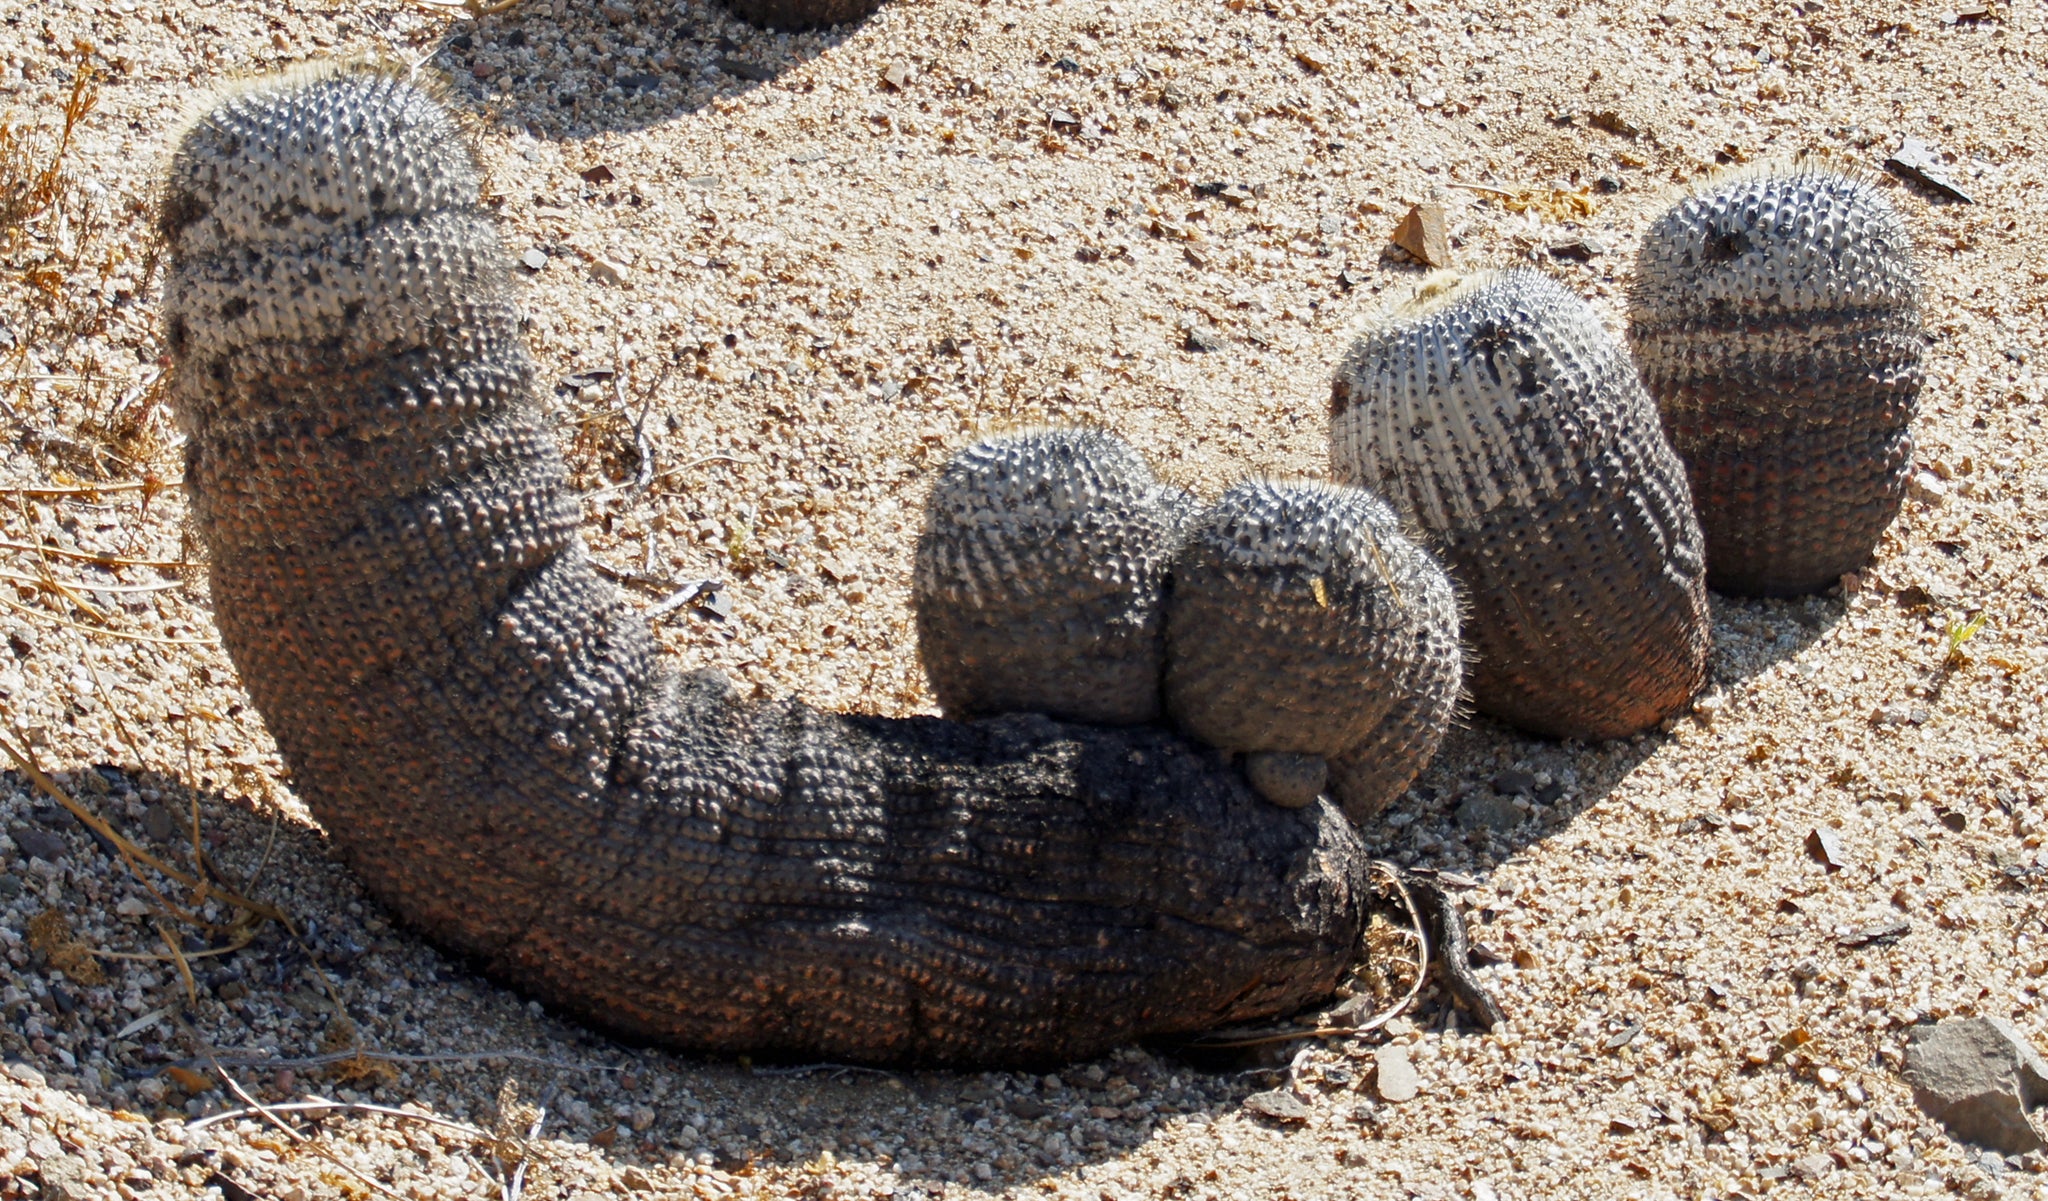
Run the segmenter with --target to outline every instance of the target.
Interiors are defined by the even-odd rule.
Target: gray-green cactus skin
[[[1362,490],[1312,483],[1246,482],[1200,513],[1186,493],[1158,484],[1138,453],[1113,435],[1093,430],[1046,430],[994,438],[962,449],[943,469],[928,505],[914,589],[922,659],[942,707],[951,717],[1031,710],[1101,722],[1158,721],[1162,681],[1168,716],[1183,734],[1243,757],[1246,776],[1262,796],[1286,807],[1307,805],[1329,787],[1353,821],[1365,821],[1408,785],[1433,754],[1456,708],[1461,668],[1455,601],[1441,567],[1405,537],[1391,508]]]
[[[1872,177],[1861,170],[1810,157],[1708,177],[1657,218],[1642,240],[1630,300],[1629,342],[1671,440],[1685,462],[1706,538],[1709,584],[1720,591],[1781,597],[1820,591],[1865,562],[1902,503],[1912,463],[1911,423],[1922,384],[1923,333],[1911,233]]]
[[[745,701],[715,673],[675,674],[635,609],[597,573],[577,532],[579,508],[537,399],[503,246],[479,195],[480,167],[446,108],[396,72],[324,69],[260,82],[222,100],[185,133],[171,165],[160,216],[171,396],[187,436],[185,476],[222,640],[283,754],[297,791],[372,892],[435,941],[530,995],[628,1036],[706,1051],[895,1063],[1020,1065],[1091,1055],[1122,1042],[1286,1013],[1327,996],[1354,959],[1366,903],[1364,850],[1351,824],[1328,802],[1288,810],[1265,802],[1207,753],[1156,727],[1112,729],[1020,715],[970,723],[824,713],[793,700]]]
[[[1583,300],[1540,272],[1516,271],[1431,277],[1411,299],[1361,334],[1338,366],[1332,388],[1330,441],[1333,476],[1381,493],[1414,522],[1448,569],[1465,606],[1468,688],[1478,709],[1533,732],[1553,737],[1612,738],[1643,730],[1686,705],[1705,679],[1709,634],[1701,535],[1682,466],[1659,428],[1657,414],[1624,351]]]
[[[1143,458],[1123,440],[1099,430],[1066,429],[1022,432],[980,441],[955,454],[943,468],[927,502],[913,578],[913,601],[923,667],[942,712],[958,720],[1021,711],[1102,724],[1134,724],[1158,721],[1164,650],[1164,595],[1167,574],[1195,505],[1186,492],[1157,483]]]
[[[1331,790],[1354,821],[1365,822],[1408,786],[1433,755],[1456,710],[1462,678],[1456,601],[1443,568],[1406,537],[1392,508],[1364,490],[1321,483],[1251,480],[1235,487],[1196,520],[1176,562],[1167,610],[1166,706],[1173,723],[1197,740],[1233,752],[1322,756],[1328,762]],[[1253,759],[1251,774],[1263,793],[1286,803],[1288,781],[1303,779],[1298,764]]]

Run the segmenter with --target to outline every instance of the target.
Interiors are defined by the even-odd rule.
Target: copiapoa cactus
[[[1434,276],[1410,299],[1360,335],[1335,372],[1329,442],[1334,476],[1379,491],[1414,521],[1457,583],[1466,609],[1467,680],[1476,707],[1525,729],[1555,737],[1610,738],[1644,729],[1684,706],[1704,681],[1709,638],[1701,537],[1684,472],[1625,353],[1584,301],[1541,272],[1519,271]]]
[[[933,486],[918,547],[913,587],[921,659],[942,712],[959,719],[1021,711],[1107,724],[1132,724],[1159,720],[1166,575],[1195,506],[1189,495],[1158,483],[1138,453],[1122,440],[1098,430],[1028,431],[979,442],[953,455]]]
[[[1922,384],[1924,339],[1910,231],[1867,172],[1822,158],[1810,157],[1709,176],[1652,223],[1641,244],[1630,302],[1629,342],[1671,440],[1686,465],[1706,539],[1709,584],[1743,595],[1794,595],[1822,590],[1864,563],[1901,506],[1912,464],[1911,422]]]
[[[1364,490],[1318,483],[1253,480],[1235,487],[1196,521],[1174,567],[1167,625],[1166,704],[1179,728],[1209,745],[1247,754],[1250,777],[1273,800],[1305,802],[1315,768],[1301,757],[1320,757],[1329,765],[1331,789],[1349,814],[1362,823],[1402,790],[1431,759],[1455,711],[1461,682],[1457,608],[1444,569],[1405,536],[1392,509]]]
[[[221,635],[303,798],[374,894],[432,939],[527,993],[621,1034],[701,1050],[899,1063],[1009,1064],[1091,1055],[1122,1041],[1286,1013],[1329,994],[1355,957],[1366,902],[1364,850],[1350,822],[1326,802],[1292,810],[1265,803],[1213,756],[1158,728],[1111,729],[1023,715],[970,723],[823,713],[794,700],[743,701],[715,673],[677,674],[663,663],[643,619],[593,568],[577,530],[578,506],[540,410],[502,244],[479,195],[479,165],[456,122],[430,92],[388,69],[323,67],[256,82],[220,100],[182,134],[161,205],[171,397],[188,436],[185,476]]]

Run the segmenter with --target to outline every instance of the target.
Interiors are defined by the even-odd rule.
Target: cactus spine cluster
[[[1864,562],[1901,505],[1912,461],[1911,423],[1922,381],[1923,336],[1910,232],[1867,173],[1822,159],[1807,158],[1708,177],[1653,222],[1641,243],[1630,301],[1629,341],[1674,446],[1685,462],[1706,538],[1709,581],[1717,590],[1750,595],[1790,595],[1818,591]]]
[[[1070,713],[1092,705],[1091,720],[1156,721],[1162,686],[1166,715],[1185,735],[1243,757],[1247,777],[1263,796],[1286,807],[1306,806],[1329,786],[1348,814],[1362,822],[1408,785],[1434,752],[1455,708],[1461,678],[1455,607],[1443,570],[1404,536],[1391,509],[1362,490],[1316,483],[1246,482],[1196,516],[1186,495],[1158,485],[1134,449],[1105,432],[1067,430],[1000,436],[958,451],[935,486],[920,544],[915,594],[921,654],[935,692],[949,715],[1026,711]]]
[[[1683,470],[1625,353],[1583,300],[1539,272],[1432,276],[1411,300],[1362,333],[1337,369],[1331,396],[1330,456],[1335,477],[1380,492],[1417,523],[1460,589],[1467,610],[1468,686],[1478,708],[1531,731],[1557,737],[1607,738],[1639,731],[1685,705],[1704,680],[1709,639],[1701,537]]]

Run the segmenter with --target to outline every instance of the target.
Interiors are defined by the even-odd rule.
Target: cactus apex
[[[1096,429],[1028,429],[979,441],[956,453],[942,470],[927,503],[912,582],[921,658],[942,711],[957,718],[1029,711],[1108,724],[1134,724],[1158,718],[1165,579],[1193,501],[1178,489],[1157,482],[1142,457],[1120,437]]]
[[[1288,804],[1309,777],[1305,756],[1331,760],[1332,790],[1349,815],[1362,822],[1408,783],[1434,753],[1456,705],[1461,676],[1456,607],[1449,581],[1431,557],[1403,535],[1399,518],[1384,501],[1360,489],[1319,482],[1251,479],[1234,487],[1196,521],[1175,565],[1167,621],[1166,705],[1170,716],[1186,733],[1219,748],[1248,753],[1248,774],[1263,794]],[[1351,771],[1335,770],[1340,756],[1355,763]]]

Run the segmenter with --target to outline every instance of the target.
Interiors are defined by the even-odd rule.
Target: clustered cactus
[[[428,934],[500,977],[616,1031],[694,1048],[917,1063],[1026,1063],[1089,1054],[1120,1041],[1285,1013],[1328,994],[1351,961],[1364,920],[1362,823],[1406,787],[1435,752],[1460,698],[1463,624],[1477,706],[1543,734],[1608,738],[1650,726],[1687,703],[1707,666],[1706,575],[1725,552],[1730,579],[1762,591],[1816,586],[1866,553],[1892,511],[1918,370],[1917,311],[1905,234],[1865,181],[1808,167],[1718,180],[1680,202],[1646,243],[1631,332],[1709,513],[1704,541],[1686,474],[1630,361],[1581,299],[1533,271],[1436,278],[1357,339],[1332,384],[1332,484],[1249,480],[1204,509],[1104,431],[1034,430],[967,447],[938,476],[917,550],[915,600],[923,664],[949,721],[820,713],[794,700],[742,701],[716,673],[676,674],[662,663],[643,620],[590,564],[561,458],[543,423],[506,264],[472,149],[443,104],[396,70],[326,67],[251,84],[219,101],[179,141],[161,207],[172,398],[188,436],[186,478],[223,638],[306,799],[376,893]]]
[[[578,533],[579,506],[537,399],[501,241],[479,195],[482,172],[449,110],[397,70],[321,68],[254,83],[221,100],[183,135],[166,181],[161,218],[172,397],[188,435],[185,476],[221,635],[303,798],[374,894],[437,943],[530,995],[627,1036],[709,1051],[919,1064],[1034,1064],[1095,1054],[1120,1042],[1272,1017],[1327,997],[1353,961],[1366,910],[1365,853],[1354,827],[1331,805],[1284,809],[1262,802],[1239,777],[1161,727],[1061,723],[1037,714],[961,722],[823,713],[792,699],[743,700],[716,672],[674,673],[635,608],[596,572]]]
[[[961,450],[939,474],[920,539],[914,596],[922,659],[935,694],[950,717],[1031,711],[1108,722],[1154,721],[1164,711],[1181,731],[1209,745],[1246,756],[1246,776],[1267,799],[1295,807],[1314,801],[1328,781],[1345,810],[1361,822],[1407,785],[1436,749],[1459,692],[1455,602],[1441,569],[1406,538],[1386,504],[1358,490],[1317,483],[1246,482],[1200,513],[1186,493],[1158,484],[1135,450],[1105,431],[1057,429],[997,437]],[[1372,764],[1335,769],[1364,753]]]

